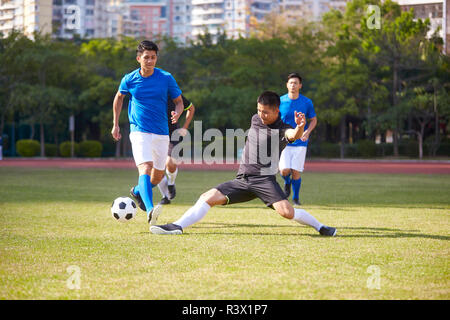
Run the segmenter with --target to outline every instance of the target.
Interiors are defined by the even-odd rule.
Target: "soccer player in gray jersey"
[[[214,188],[202,194],[194,206],[187,210],[181,218],[172,223],[164,225],[155,225],[150,227],[150,232],[157,234],[182,234],[184,229],[201,220],[212,206],[223,205],[245,202],[258,198],[262,200],[267,206],[273,209],[283,217],[314,228],[323,236],[336,236],[336,229],[324,225],[303,209],[295,208],[287,200],[286,195],[277,182],[275,176],[277,172],[279,157],[281,152],[287,145],[302,137],[306,121],[304,113],[295,112],[296,129],[282,122],[279,112],[280,98],[275,92],[265,91],[257,98],[257,113],[252,117],[251,126],[243,153],[242,160],[237,175],[235,179],[221,184]]]

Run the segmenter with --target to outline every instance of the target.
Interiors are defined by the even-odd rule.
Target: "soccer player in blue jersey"
[[[299,93],[302,86],[302,77],[297,73],[290,73],[287,78],[287,85],[288,93],[280,97],[281,102],[280,107],[281,118],[283,122],[292,126],[295,125],[295,112],[300,112],[306,115],[307,122],[302,137],[298,140],[288,145],[283,151],[280,157],[279,168],[281,174],[285,182],[284,187],[285,192],[288,198],[291,192],[291,184],[293,191],[293,204],[300,205],[301,174],[304,170],[304,166],[308,143],[309,138],[311,133],[317,125],[317,117],[311,100]]]
[[[140,65],[139,68],[125,75],[122,79],[113,103],[113,127],[111,133],[113,138],[117,141],[121,138],[119,123],[119,117],[121,112],[124,96],[129,95],[128,115],[130,124],[130,137],[133,155],[139,174],[138,184],[131,188],[130,194],[135,198],[140,208],[147,212],[148,221],[151,225],[155,224],[161,209],[160,204],[154,207],[152,188],[160,182],[165,173],[165,165],[168,152],[169,142],[168,116],[167,112],[168,98],[172,99],[176,107],[171,114],[171,122],[176,124],[184,108],[180,90],[175,80],[171,74],[161,69],[155,67],[158,56],[158,48],[156,44],[145,39],[137,47],[137,60]]]

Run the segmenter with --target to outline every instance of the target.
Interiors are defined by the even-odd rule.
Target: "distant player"
[[[317,125],[317,119],[312,101],[308,98],[300,94],[300,90],[302,87],[302,79],[300,75],[296,73],[292,73],[288,75],[287,84],[288,93],[284,95],[280,98],[281,102],[280,107],[281,120],[290,125],[295,125],[295,111],[304,113],[308,121],[303,134],[301,138],[293,143],[288,145],[283,151],[280,158],[279,169],[282,176],[285,182],[284,187],[285,192],[288,198],[291,192],[291,184],[293,191],[293,204],[300,205],[301,174],[304,170],[304,166],[307,149],[308,141],[311,133]]]
[[[172,203],[169,201],[175,198],[176,194],[175,180],[177,176],[178,172],[177,164],[176,160],[172,155],[172,151],[175,146],[179,143],[179,140],[171,140],[169,146],[167,159],[166,164],[166,174],[158,185],[158,187],[163,197],[159,203],[163,205]],[[187,99],[182,95],[183,102],[184,106],[184,111],[186,111],[186,119],[184,124],[182,128],[180,129],[178,123],[173,124],[169,120],[169,137],[172,137],[172,135],[177,129],[180,130],[180,136],[185,136],[187,132],[188,127],[192,120],[195,112],[195,106]],[[175,105],[169,98],[168,103],[168,115],[170,115],[172,111],[175,111]]]
[[[181,96],[181,91],[172,75],[164,70],[155,67],[158,55],[158,48],[156,44],[150,41],[144,40],[137,46],[137,58],[141,67],[125,75],[122,79],[113,103],[113,127],[111,133],[116,141],[121,139],[119,124],[119,117],[121,112],[124,96],[130,95],[128,114],[130,125],[130,137],[133,155],[139,174],[138,184],[130,190],[131,195],[135,198],[140,208],[147,212],[148,223],[154,224],[160,212],[161,206],[154,207],[152,188],[160,182],[165,172],[165,166],[169,145],[167,105],[168,96],[172,99],[176,106],[171,116],[171,122],[175,124],[183,111],[183,102]]]
[[[304,114],[295,112],[295,129],[282,122],[279,113],[280,97],[274,92],[266,91],[259,96],[257,102],[257,113],[252,117],[251,125],[243,152],[242,160],[237,175],[235,179],[221,184],[214,188],[202,194],[194,206],[184,213],[182,217],[173,223],[149,227],[151,232],[157,234],[182,234],[184,229],[201,220],[212,206],[223,205],[245,202],[258,198],[271,208],[276,210],[282,217],[313,227],[323,236],[333,236],[337,233],[335,228],[323,225],[303,209],[293,208],[286,198],[285,194],[277,182],[276,177],[280,152],[289,143],[301,138],[304,132],[304,126],[306,122]]]

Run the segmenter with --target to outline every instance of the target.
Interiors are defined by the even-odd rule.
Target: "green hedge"
[[[56,144],[48,144],[46,143],[44,147],[45,149],[45,156],[48,157],[56,157],[58,154],[58,148]]]
[[[59,152],[60,156],[65,157],[71,157],[71,141],[64,141],[66,142],[62,142],[59,146]],[[80,150],[79,144],[75,142],[74,145],[74,156],[80,155],[79,154],[79,148]]]
[[[23,157],[33,157],[39,155],[40,149],[40,145],[39,141],[27,139],[23,139],[25,140],[18,140],[16,143],[16,150],[19,155]]]
[[[101,143],[98,141],[91,140],[87,140],[80,143],[80,156],[85,157],[100,157],[102,152],[103,147]]]
[[[376,156],[377,154],[377,149],[376,144],[374,141],[370,140],[359,140],[357,144],[357,150],[358,156],[365,158],[372,158]]]

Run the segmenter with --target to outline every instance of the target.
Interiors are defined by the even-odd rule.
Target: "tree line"
[[[345,146],[352,142],[363,140],[375,141],[377,135],[383,138],[386,132],[392,132],[394,157],[399,155],[399,144],[405,136],[418,142],[419,156],[423,156],[423,144],[426,139],[434,156],[442,142],[448,139],[450,110],[450,70],[449,57],[443,54],[443,41],[436,32],[430,35],[430,20],[415,19],[413,11],[404,11],[392,1],[355,0],[348,3],[345,12],[330,11],[318,22],[297,21],[292,23],[276,15],[268,15],[266,21],[252,29],[250,36],[230,40],[224,32],[215,37],[207,33],[186,47],[167,37],[157,37],[153,40],[161,47],[157,66],[172,73],[183,92],[196,106],[195,120],[203,120],[203,128],[247,128],[251,117],[256,111],[256,98],[264,90],[272,90],[280,94],[286,93],[286,76],[291,72],[299,72],[304,79],[301,93],[313,100],[319,123],[312,137],[313,142],[327,142],[339,145],[339,157],[347,157]],[[75,115],[76,141],[91,139],[100,141],[114,149],[115,156],[124,155],[130,148],[125,138],[121,144],[113,145],[110,133],[112,122],[112,102],[123,75],[137,68],[135,48],[141,39],[128,38],[114,39],[56,39],[36,33],[33,41],[17,31],[0,38],[0,133],[7,134],[6,125],[29,125],[29,138],[41,140],[40,156],[45,156],[44,143],[50,141],[56,144],[68,139],[68,118]],[[376,4],[380,9],[379,25],[373,25],[367,7]],[[121,118],[122,135],[126,136],[128,128],[125,102]]]

